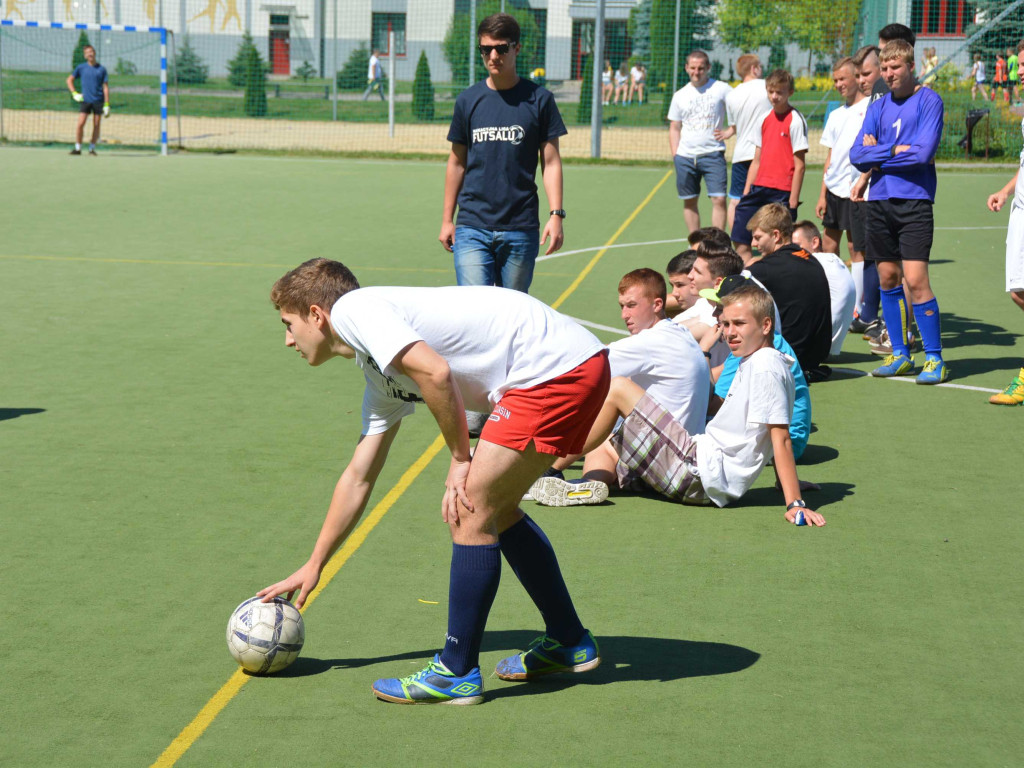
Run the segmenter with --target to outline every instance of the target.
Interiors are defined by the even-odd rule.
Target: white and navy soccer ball
[[[286,668],[298,657],[304,642],[304,621],[298,610],[284,598],[278,597],[264,604],[259,597],[253,597],[240,604],[234,611],[229,620],[226,634],[228,647],[232,655],[242,668],[253,674],[271,674]]]

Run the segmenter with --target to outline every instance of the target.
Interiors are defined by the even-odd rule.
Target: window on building
[[[406,13],[372,13],[372,47],[383,55],[391,55],[388,47],[389,39],[389,32],[394,32],[395,46],[395,52],[397,56],[406,56]]]
[[[917,35],[932,37],[963,37],[967,28],[973,21],[975,13],[974,3],[963,0],[912,0],[910,26]]]

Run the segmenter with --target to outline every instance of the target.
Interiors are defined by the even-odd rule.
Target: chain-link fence
[[[661,160],[669,154],[667,113],[673,93],[687,84],[686,55],[696,47],[708,52],[711,78],[739,84],[738,57],[755,53],[767,72],[782,67],[793,74],[797,88],[792,100],[809,124],[812,163],[823,159],[817,140],[828,112],[841,101],[830,80],[833,62],[876,40],[878,30],[890,22],[905,24],[916,33],[917,70],[946,102],[946,131],[939,158],[962,158],[968,118],[976,122],[970,154],[992,158],[1014,158],[1021,148],[1018,46],[1024,37],[1024,0],[1003,0],[597,0],[139,0],[0,0],[0,20],[47,22],[38,27],[0,26],[0,139],[11,142],[69,142],[76,105],[70,99],[65,82],[83,31],[109,72],[112,114],[102,128],[106,141],[156,147],[159,110],[159,55],[151,37],[111,30],[52,30],[47,23],[156,26],[169,29],[169,144],[190,149],[258,149],[345,152],[445,153],[447,127],[458,92],[486,75],[474,35],[475,23],[500,10],[515,15],[523,34],[516,70],[553,91],[570,134],[562,139],[563,155],[628,160]]]

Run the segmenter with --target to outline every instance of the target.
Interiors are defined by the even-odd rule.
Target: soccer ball
[[[228,622],[226,636],[228,647],[232,655],[242,668],[254,674],[271,674],[286,668],[298,657],[304,642],[304,624],[301,614],[291,603],[280,597],[275,597],[272,602],[263,603],[259,597],[253,597],[240,604],[233,612]]]

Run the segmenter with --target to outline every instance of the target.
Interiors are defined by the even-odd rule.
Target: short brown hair
[[[349,269],[342,263],[323,258],[315,258],[307,261],[287,273],[275,282],[270,295],[274,307],[279,310],[307,315],[311,307],[315,305],[329,311],[341,296],[360,287],[358,281]]]
[[[793,220],[788,208],[778,203],[770,203],[760,208],[751,218],[747,224],[748,231],[753,232],[756,228],[767,234],[777,229],[785,237],[790,238],[794,229]]]
[[[856,69],[856,67],[852,58],[853,57],[844,57],[835,62],[832,68],[832,72],[835,72],[843,68],[848,66]]]
[[[736,64],[736,70],[738,75],[741,79],[746,77],[755,67],[760,65],[760,58],[755,54],[744,54],[739,57]]]
[[[877,55],[881,50],[875,45],[869,45],[863,47],[856,52],[852,58],[853,63],[858,69],[862,67],[867,57],[873,53]]]
[[[795,85],[793,76],[786,70],[782,69],[776,69],[769,74],[765,81],[766,89],[771,88],[780,89],[784,87],[788,88],[789,93],[792,94],[795,90]]]
[[[708,271],[711,276],[717,278],[723,278],[741,273],[743,269],[743,261],[741,257],[731,248],[715,248],[704,251],[698,251],[698,257],[704,260],[708,266]]]
[[[742,286],[720,298],[723,308],[740,302],[745,302],[756,320],[760,323],[766,318],[771,321],[771,330],[774,331],[775,306],[771,295],[765,290],[755,284]]]
[[[798,222],[793,226],[793,232],[799,230],[809,239],[818,238],[821,242],[821,233],[818,227],[813,221],[805,219]]]
[[[913,46],[904,40],[896,39],[886,43],[879,55],[880,62],[883,62],[898,59],[909,65],[913,64],[915,59]]]
[[[710,226],[700,228],[689,233],[688,237],[688,241],[690,245],[699,250],[711,247],[722,247],[727,248],[731,247],[732,242],[728,234],[723,230],[717,227]]]
[[[686,62],[693,58],[700,58],[704,60],[710,68],[710,59],[708,53],[701,49],[693,49],[686,57]]]
[[[477,27],[477,40],[485,35],[497,40],[505,40],[512,43],[519,43],[521,34],[520,27],[516,19],[509,14],[499,13],[484,18]]]
[[[692,268],[694,261],[701,254],[696,250],[692,249],[688,249],[673,257],[668,263],[665,272],[671,276],[676,275],[688,275]]]
[[[632,271],[623,276],[618,286],[618,293],[621,295],[631,288],[638,286],[642,288],[645,296],[651,299],[660,299],[664,303],[668,294],[664,277],[658,272],[649,268],[641,268]]]

